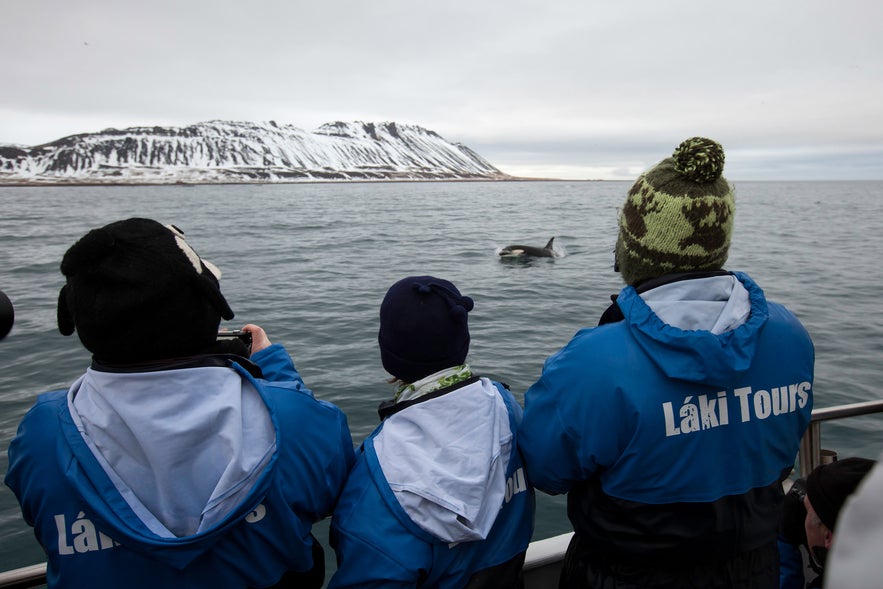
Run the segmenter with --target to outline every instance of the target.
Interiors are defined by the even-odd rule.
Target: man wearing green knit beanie
[[[723,177],[724,151],[719,143],[700,136],[684,140],[671,155],[642,174],[629,191],[619,216],[615,263],[626,284],[596,326],[579,331],[563,349],[546,359],[540,379],[527,390],[519,442],[532,484],[549,494],[567,494],[567,512],[575,532],[565,559],[560,588],[778,588],[777,525],[783,498],[782,482],[791,470],[811,413],[814,352],[810,337],[797,318],[783,306],[767,300],[762,290],[747,274],[724,269],[733,232],[735,197],[732,185]]]
[[[734,191],[723,175],[724,153],[721,145],[709,139],[696,137],[682,142],[672,156],[662,161],[639,178],[629,192],[619,219],[620,232],[616,247],[616,260],[625,282],[634,286],[648,279],[675,272],[702,270],[720,270],[726,261],[732,233],[735,208]]]

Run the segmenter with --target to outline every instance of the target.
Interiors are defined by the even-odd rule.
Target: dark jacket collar
[[[98,371],[113,373],[130,373],[153,372],[202,367],[231,367],[233,363],[239,364],[254,377],[264,379],[260,367],[244,357],[232,354],[213,354],[170,359],[144,363],[132,364],[103,364],[93,358],[91,368]]]
[[[378,411],[381,421],[402,410],[428,400],[434,399],[479,381],[480,376],[472,376],[472,377],[452,385],[432,392],[410,400],[397,403],[393,400],[387,400],[382,402],[379,407]]]
[[[717,270],[715,271],[703,271],[676,273],[665,275],[644,281],[634,286],[638,295],[663,285],[681,281],[727,275],[732,273],[725,270]],[[610,296],[612,304],[605,310],[600,319],[598,325],[622,321],[624,317],[616,302],[618,293]]]

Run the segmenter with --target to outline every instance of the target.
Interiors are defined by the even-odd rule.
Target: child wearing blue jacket
[[[338,568],[328,588],[521,588],[521,566],[533,531],[534,495],[526,479],[516,437],[522,409],[504,385],[474,374],[465,362],[470,341],[466,316],[475,303],[448,281],[430,276],[412,276],[396,282],[388,291],[380,308],[379,342],[383,367],[398,380],[394,399],[380,405],[381,425],[363,442],[332,520],[331,541],[338,557]]]

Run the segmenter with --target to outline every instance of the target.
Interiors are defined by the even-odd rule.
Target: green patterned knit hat
[[[727,258],[733,227],[735,200],[733,189],[723,176],[724,154],[722,146],[709,138],[695,137],[683,141],[670,157],[662,161],[639,177],[629,192],[619,217],[619,234],[616,247],[616,261],[625,283],[633,286],[649,279],[671,273],[721,269]]]

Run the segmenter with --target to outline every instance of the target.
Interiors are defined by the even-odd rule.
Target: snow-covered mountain
[[[212,121],[185,127],[138,127],[69,136],[47,144],[31,147],[0,144],[0,184],[61,183],[93,184],[238,183],[344,180],[406,180],[511,179],[465,145],[449,142],[434,132],[418,126],[393,123],[336,122],[326,124],[311,132],[273,122],[260,123]]]

